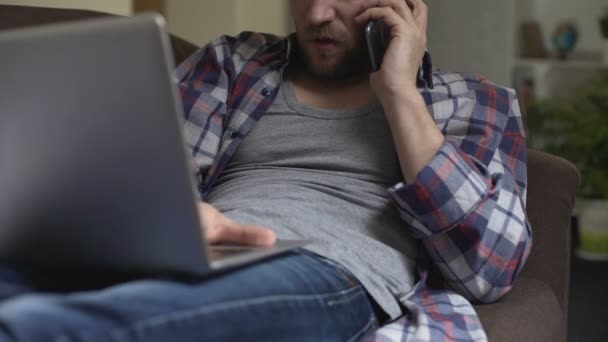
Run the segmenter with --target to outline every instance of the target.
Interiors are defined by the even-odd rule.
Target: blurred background
[[[290,27],[289,5],[287,0],[0,0],[0,4],[83,9],[100,11],[122,15],[130,15],[144,11],[154,11],[163,14],[167,20],[171,32],[197,45],[201,45],[224,34],[233,35],[246,30],[252,30],[283,35],[289,31]]]
[[[573,219],[573,247],[569,320],[569,341],[608,341],[608,327],[602,312],[608,305],[608,158],[608,0],[425,0],[429,7],[429,48],[436,68],[448,71],[479,73],[495,83],[515,88],[518,94],[530,146],[561,156],[573,162],[582,173],[583,178]],[[244,30],[260,31],[283,35],[293,31],[288,0],[0,0],[0,4],[85,9],[125,15],[151,10],[163,14],[167,19],[171,32],[200,46],[222,34],[235,34]]]

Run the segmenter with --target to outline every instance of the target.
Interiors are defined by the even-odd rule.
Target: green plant
[[[564,98],[538,101],[532,104],[526,116],[529,146],[560,156],[573,162],[581,171],[582,183],[579,189],[579,196],[594,198],[608,198],[608,71],[604,71],[600,76],[598,80]]]

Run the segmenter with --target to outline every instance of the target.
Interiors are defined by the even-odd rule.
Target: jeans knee
[[[41,295],[23,295],[6,300],[0,304],[0,341],[44,341],[53,340],[58,336],[66,333],[68,326],[66,325],[57,324],[57,320],[65,317],[65,313],[60,311],[59,307],[52,305],[53,301],[49,296]]]

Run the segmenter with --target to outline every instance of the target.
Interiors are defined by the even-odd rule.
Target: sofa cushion
[[[494,342],[507,341],[533,341],[537,342],[546,341],[566,341],[566,328],[564,323],[562,309],[553,291],[548,285],[541,281],[533,278],[521,277],[511,291],[497,303],[477,305],[474,306],[479,316],[490,341]]]

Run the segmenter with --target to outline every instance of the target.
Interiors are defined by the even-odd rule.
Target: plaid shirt
[[[408,311],[405,316],[380,328],[366,339],[374,341],[444,341],[487,340],[483,327],[471,303],[489,303],[497,300],[511,289],[529,254],[531,245],[531,231],[525,212],[526,181],[525,140],[518,104],[514,91],[493,85],[481,77],[442,73],[431,74],[429,62],[426,58],[421,72],[420,91],[436,123],[446,137],[446,142],[411,183],[399,183],[388,190],[401,214],[404,229],[410,231],[420,242],[418,262],[419,279],[411,292],[399,300]],[[273,102],[279,88],[283,67],[287,65],[291,42],[287,39],[247,32],[235,37],[222,37],[198,50],[176,69],[186,116],[185,138],[193,158],[200,185],[199,189],[203,200],[243,140]]]

